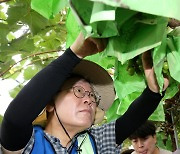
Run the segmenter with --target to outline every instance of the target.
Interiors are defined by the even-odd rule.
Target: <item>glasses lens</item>
[[[97,104],[98,106],[99,102],[99,99],[100,101],[98,94],[97,97],[94,91],[93,92],[85,91],[85,89],[83,87],[79,86],[75,86],[74,88],[73,86],[73,91],[75,96],[79,98],[83,98],[86,94],[87,92],[87,94],[90,98],[92,102]]]
[[[84,88],[79,86],[75,86],[74,88],[73,86],[73,89],[75,96],[79,98],[83,98],[85,96],[85,92]]]

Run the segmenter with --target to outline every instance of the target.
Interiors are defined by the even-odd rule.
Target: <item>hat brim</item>
[[[86,79],[92,84],[96,91],[101,97],[101,102],[100,100],[99,108],[100,108],[105,111],[111,106],[113,102],[115,97],[115,93],[113,83],[113,81],[111,77],[107,71],[103,68],[97,64],[93,62],[87,60],[83,60],[74,68],[73,73],[83,76]]]
[[[93,86],[95,90],[101,97],[101,98],[98,108],[97,106],[96,112],[94,124],[97,124],[101,122],[104,118],[105,111],[111,106],[113,102],[115,97],[115,93],[113,83],[113,81],[111,77],[106,70],[97,64],[93,62],[86,60],[81,60],[81,62],[75,66],[75,67],[72,73],[80,75],[90,82]],[[46,114],[46,110],[44,109],[38,117],[34,120],[33,124],[37,124],[44,125],[46,124],[47,117]]]

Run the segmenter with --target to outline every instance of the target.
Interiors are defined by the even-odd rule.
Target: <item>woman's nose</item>
[[[90,96],[86,94],[83,98],[84,104],[89,104],[87,105],[92,106],[92,101],[90,97],[88,97]]]
[[[144,145],[143,141],[138,141],[138,147],[140,148],[144,147]]]

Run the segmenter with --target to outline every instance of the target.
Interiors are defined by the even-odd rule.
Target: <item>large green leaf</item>
[[[38,66],[32,65],[34,66],[30,66],[25,69],[23,75],[25,80],[29,80],[34,76],[36,76],[34,75],[40,71],[40,70]]]
[[[174,18],[178,20],[180,20],[180,16],[179,11],[180,1],[178,0],[170,1],[172,0],[145,0],[147,1],[141,0],[118,0],[120,1],[116,0],[117,1],[113,0],[91,0],[91,1],[103,3],[112,6],[117,7],[121,7],[126,8],[140,12],[142,12],[150,14],[154,14],[154,15],[167,17]]]
[[[17,86],[13,89],[9,91],[10,96],[13,98],[17,97],[16,96],[22,88],[22,85],[19,85]]]
[[[120,100],[124,98],[128,95],[134,92],[142,92],[146,86],[143,74],[139,74],[141,75],[135,73],[133,76],[129,75],[127,69],[127,63],[123,65],[119,62],[117,62],[115,66],[115,77],[114,81],[115,85],[115,89],[117,93],[117,95]]]
[[[31,0],[31,8],[38,12],[40,14],[48,19],[53,18],[54,18],[56,14],[58,14],[60,10],[64,8],[67,4],[67,0]]]
[[[158,121],[165,121],[165,115],[164,111],[163,102],[161,101],[157,108],[149,118],[149,120]]]
[[[121,116],[121,115],[118,114],[117,111],[119,104],[120,103],[118,98],[116,99],[115,100],[112,105],[108,110],[107,112],[106,110],[106,114],[107,122],[109,122],[115,120]]]
[[[28,11],[30,12],[20,20],[22,21],[28,25],[31,31],[34,35],[41,31],[43,29],[47,26],[50,26],[47,24],[49,24],[47,19],[40,15],[34,11],[30,10],[32,11]],[[38,21],[39,22],[34,22],[34,21]]]
[[[67,15],[66,25],[67,31],[68,32],[67,35],[66,43],[66,47],[68,47],[74,42],[78,35],[81,29],[77,21],[76,20],[76,19],[72,13],[72,12],[69,8]]]
[[[122,64],[126,62],[127,60],[131,59],[140,54],[159,45],[160,45],[161,42],[166,31],[167,19],[158,17],[157,18],[155,17],[157,24],[149,24],[138,22],[133,26],[130,25],[129,20],[124,24],[121,27],[121,31],[120,36],[118,36],[110,38],[108,45],[106,49],[107,55],[114,56],[116,56],[122,63]]]
[[[152,54],[153,60],[154,71],[155,71],[157,81],[160,88],[160,92],[162,92],[164,83],[164,80],[162,72],[163,65],[166,57],[166,38],[165,36],[161,44],[161,45],[155,48],[154,49]]]
[[[164,149],[166,149],[172,151],[172,141],[169,135],[168,137],[167,134],[166,134],[162,131],[158,131],[156,135],[157,137],[158,142],[157,143],[158,147],[160,147]],[[164,141],[164,138],[166,140],[167,138],[167,142],[165,145],[163,141]]]
[[[180,82],[180,60],[179,62],[180,56],[180,35],[179,37],[175,37],[167,38],[167,46],[168,44],[167,53],[167,59],[169,67],[169,69],[171,77],[173,77],[176,81]]]
[[[170,84],[166,90],[165,96],[163,97],[164,101],[166,99],[170,99],[174,97],[176,93],[177,94],[179,90],[178,86],[179,88],[179,83],[176,81],[171,79],[170,82]]]
[[[141,93],[142,92],[136,92],[132,93],[122,99],[121,98],[121,102],[119,99],[116,99],[112,105],[108,110],[106,113],[107,121],[109,122],[115,120],[124,114],[127,110],[130,105]],[[157,121],[165,121],[165,117],[163,105],[163,102],[161,102],[158,106],[157,108],[149,118],[150,120]]]
[[[7,25],[5,24],[0,23],[0,42],[3,43],[7,43],[8,41],[6,37],[9,32],[9,29]],[[1,48],[0,49],[1,52]],[[1,47],[1,44],[0,46]]]
[[[25,1],[21,0],[19,0],[14,4],[10,5],[8,10],[7,12],[8,16],[7,21],[9,25],[13,25],[17,23],[18,21],[22,21],[20,20],[29,13],[30,6],[29,5],[30,1],[28,0],[23,0]],[[18,13],[17,11],[18,9]]]
[[[17,51],[22,51],[31,52],[35,49],[33,40],[28,38],[26,37],[28,36],[23,36],[19,38],[14,40],[10,43],[10,47],[8,44],[6,49],[7,51],[9,47],[9,50],[14,51],[12,50]]]
[[[112,57],[109,56],[109,57],[103,55],[103,53],[97,53],[97,54],[90,56],[86,57],[85,59],[92,61],[103,67],[105,70],[109,71],[109,72],[113,77],[114,72],[114,68],[116,60],[116,58]]]

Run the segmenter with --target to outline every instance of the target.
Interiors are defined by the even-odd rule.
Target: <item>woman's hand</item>
[[[82,33],[83,32],[81,32],[75,41],[71,46],[72,47],[70,47],[73,52],[80,58],[83,58],[87,56],[95,54],[99,52],[102,52],[106,47],[107,43],[107,39],[93,38],[89,37],[91,38],[84,39],[84,37]]]
[[[142,58],[142,60],[144,71],[146,78],[149,89],[154,92],[157,93],[159,92],[159,88],[156,78],[154,71],[152,60],[151,53],[151,51],[145,51],[147,52],[143,53]],[[168,87],[169,83],[169,79],[165,77],[164,78],[164,82],[163,91]]]

